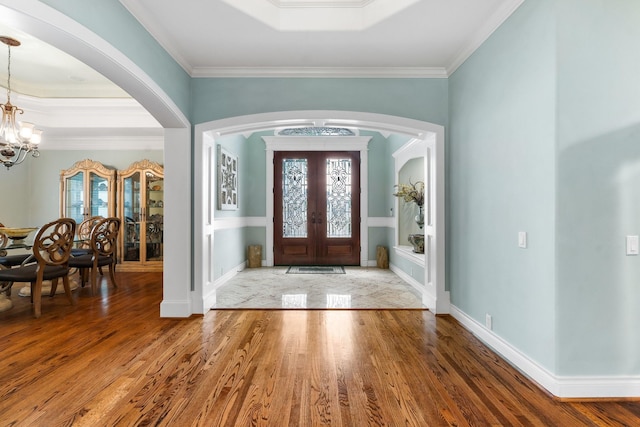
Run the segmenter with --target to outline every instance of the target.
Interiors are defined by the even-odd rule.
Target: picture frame
[[[218,193],[217,201],[219,210],[238,210],[238,156],[230,152],[218,144],[217,147],[217,183]]]

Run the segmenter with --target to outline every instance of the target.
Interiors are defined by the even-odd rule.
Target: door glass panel
[[[150,172],[146,172],[146,179],[147,186],[146,209],[146,257],[148,261],[161,261],[163,258],[163,210],[164,206],[163,195],[163,179]]]
[[[66,179],[66,192],[65,196],[66,198],[65,209],[66,209],[65,216],[74,219],[79,224],[84,220],[84,190],[83,186],[84,180],[84,172],[80,172]]]
[[[351,173],[351,159],[327,159],[326,166],[326,184],[327,204],[326,208],[327,226],[327,238],[347,238],[351,237],[351,223],[352,211],[351,200],[352,196]]]
[[[142,219],[141,211],[140,174],[136,173],[129,177],[123,179],[123,196],[124,226],[122,230],[124,243],[123,254],[124,261],[140,261],[140,222]]]
[[[108,205],[109,201],[109,197],[108,180],[94,173],[89,172],[90,200],[90,216],[97,216],[108,217],[109,215]]]
[[[308,207],[307,203],[308,185],[308,176],[307,159],[283,159],[282,172],[282,180],[283,236],[285,238],[307,238],[307,215]]]

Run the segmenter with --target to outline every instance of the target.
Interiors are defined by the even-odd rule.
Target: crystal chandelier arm
[[[11,47],[20,46],[20,42],[10,37],[4,36],[0,36],[0,41],[8,46],[8,67],[7,90],[7,99],[6,103],[0,105],[2,112],[2,119],[0,123],[0,162],[8,168],[14,165],[22,163],[29,152],[34,157],[39,157],[38,145],[41,140],[42,131],[36,129],[32,123],[25,122],[21,123],[16,120],[16,114],[23,114],[25,111],[11,104]]]

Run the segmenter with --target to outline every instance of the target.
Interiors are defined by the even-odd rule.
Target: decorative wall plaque
[[[223,210],[238,210],[238,157],[224,149],[221,145],[217,145],[218,191],[218,209]]]

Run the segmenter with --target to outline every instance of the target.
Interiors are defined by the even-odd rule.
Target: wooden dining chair
[[[90,273],[91,290],[94,295],[97,291],[97,276],[99,268],[105,266],[109,266],[109,272],[110,280],[114,287],[117,287],[115,276],[117,238],[120,228],[121,222],[119,218],[111,217],[100,219],[93,227],[89,240],[91,252],[84,255],[72,257],[69,262],[69,266],[79,270],[82,286],[85,286],[86,271]]]
[[[0,270],[0,282],[29,282],[31,286],[31,299],[34,306],[34,315],[37,319],[41,314],[41,301],[42,285],[44,280],[52,280],[50,296],[54,297],[59,277],[62,278],[66,295],[72,305],[75,303],[71,294],[69,279],[69,273],[70,269],[68,264],[74,241],[76,224],[72,218],[61,218],[44,225],[39,231],[34,240],[32,249],[35,262],[30,264],[12,268]]]
[[[72,249],[72,256],[76,256],[85,255],[91,252],[91,245],[89,241],[93,227],[101,220],[105,218],[101,216],[92,216],[82,221],[77,227],[77,231],[76,233],[79,241],[78,246]]]

